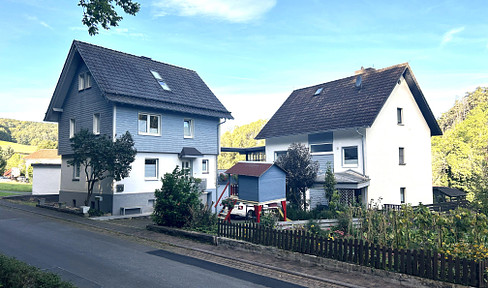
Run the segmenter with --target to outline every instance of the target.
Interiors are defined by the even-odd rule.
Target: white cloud
[[[46,28],[51,29],[49,30],[54,30],[51,26],[44,21],[38,19],[38,17],[29,15],[26,15],[25,17],[27,20],[35,22]]]
[[[441,46],[442,46],[452,41],[453,40],[453,36],[458,33],[462,32],[465,28],[466,27],[461,27],[453,29],[452,29],[444,34],[443,37],[441,44]]]
[[[259,18],[266,13],[276,5],[276,0],[243,0],[239,1],[217,0],[154,0],[153,5],[156,9],[156,16],[164,16],[170,14],[176,14],[182,16],[195,16],[199,15],[221,19],[231,22],[248,22]]]

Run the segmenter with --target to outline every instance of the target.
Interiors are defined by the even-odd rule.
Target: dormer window
[[[88,72],[83,72],[85,73],[80,73],[78,79],[78,87],[79,91],[81,91],[87,89],[91,87],[91,74]]]
[[[154,77],[158,82],[163,89],[167,91],[172,91],[163,79],[158,72],[152,70],[150,71]]]

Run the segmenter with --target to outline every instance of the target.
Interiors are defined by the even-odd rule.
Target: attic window
[[[321,88],[318,88],[314,94],[314,96],[316,96],[320,94],[322,92],[323,88],[324,87],[319,87]]]
[[[168,91],[172,91],[163,79],[158,72],[152,70],[150,71],[154,77],[158,82],[164,90]]]

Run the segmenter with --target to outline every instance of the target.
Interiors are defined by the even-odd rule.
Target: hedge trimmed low
[[[72,283],[62,281],[58,275],[48,272],[43,272],[38,268],[25,263],[10,257],[0,254],[0,288],[35,288],[49,288],[53,287],[58,288],[77,288]]]

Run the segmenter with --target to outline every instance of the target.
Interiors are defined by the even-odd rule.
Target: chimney
[[[361,74],[365,72],[369,72],[377,70],[376,69],[372,67],[364,68],[362,65],[360,70],[356,70],[355,73],[355,75]]]

